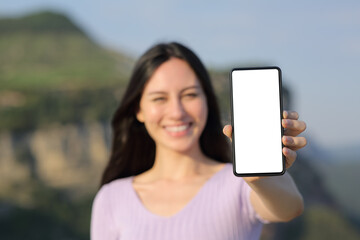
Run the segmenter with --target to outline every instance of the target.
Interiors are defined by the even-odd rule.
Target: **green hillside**
[[[81,29],[74,25],[72,21],[65,16],[64,15],[52,12],[43,11],[41,12],[24,16],[20,18],[1,19],[0,24],[0,32],[8,34],[9,33],[22,31],[43,32],[45,31],[50,32],[71,32],[82,33]]]
[[[1,89],[22,90],[41,90],[92,89],[101,87],[116,86],[121,85],[129,74],[133,62],[129,57],[111,52],[99,46],[95,43],[82,31],[66,17],[60,14],[48,12],[43,12],[16,19],[0,19],[0,77]]]
[[[58,13],[42,12],[20,18],[8,19],[0,19],[0,116],[0,131],[6,130],[15,131],[24,131],[57,122],[62,123],[95,120],[106,121],[110,119],[125,85],[134,62],[130,57],[105,49],[94,42],[67,17]]]

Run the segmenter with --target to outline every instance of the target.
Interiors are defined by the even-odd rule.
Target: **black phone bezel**
[[[277,172],[263,173],[262,172],[256,173],[237,173],[236,170],[235,147],[235,138],[234,130],[236,126],[234,126],[233,103],[233,95],[232,80],[233,82],[232,76],[234,71],[249,70],[258,70],[275,69],[278,71],[279,75],[279,91],[280,111],[280,115],[281,135],[281,139],[284,133],[284,130],[281,124],[283,117],[283,104],[282,77],[282,72],[279,66],[266,66],[264,67],[249,67],[233,68],[230,72],[230,104],[231,114],[232,136],[232,153],[233,171],[234,175],[238,177],[244,177],[267,176],[279,176],[285,174],[286,170],[286,159],[282,151],[282,162],[283,168],[281,172]],[[282,148],[284,147],[284,146],[281,140]]]

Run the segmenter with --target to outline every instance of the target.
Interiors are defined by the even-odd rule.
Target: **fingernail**
[[[285,136],[285,142],[288,143],[292,143],[292,138],[287,136]]]
[[[283,119],[284,123],[284,124],[289,125],[290,124],[290,120],[286,119]]]
[[[288,152],[288,150],[285,146],[283,149],[286,155]]]

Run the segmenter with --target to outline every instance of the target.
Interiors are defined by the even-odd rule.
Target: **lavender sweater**
[[[97,194],[93,203],[91,226],[91,240],[137,240],[150,239],[159,240],[163,239],[170,240],[184,239],[189,240],[206,240],[224,240],[241,239],[248,240],[259,239],[262,227],[262,221],[255,212],[250,202],[249,195],[250,189],[244,180],[233,175],[231,164],[226,164],[225,167],[211,177],[200,190],[194,198],[178,213],[170,217],[163,217],[152,213],[145,208],[132,186],[133,177],[126,178],[115,180],[110,183],[103,186]]]

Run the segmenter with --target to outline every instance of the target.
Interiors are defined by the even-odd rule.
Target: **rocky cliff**
[[[35,199],[29,195],[31,190],[31,182],[35,180],[39,181],[48,187],[70,191],[76,195],[93,194],[99,185],[100,177],[108,156],[109,128],[104,124],[97,122],[93,122],[82,125],[72,124],[61,125],[57,124],[44,128],[34,129],[19,135],[12,134],[11,132],[4,132],[0,133],[0,196],[4,198],[9,197],[25,205],[29,205]]]

